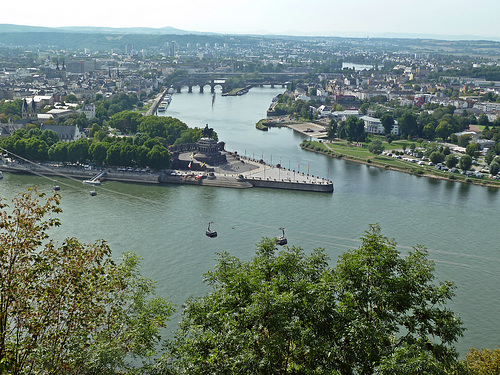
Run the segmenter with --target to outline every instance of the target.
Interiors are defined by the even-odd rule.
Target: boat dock
[[[168,89],[164,89],[161,93],[156,96],[150,108],[147,110],[146,115],[147,116],[155,115],[157,112],[160,105],[164,98],[167,94],[168,93]]]

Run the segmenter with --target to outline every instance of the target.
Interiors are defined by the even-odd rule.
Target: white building
[[[351,110],[337,111],[331,113],[331,116],[339,121],[343,121],[347,120],[347,118],[351,116],[356,116],[358,119],[360,116],[360,111],[356,109],[355,110]]]
[[[95,105],[93,104],[89,104],[87,105],[83,105],[82,107],[82,111],[85,115],[87,119],[90,119],[95,117]]]
[[[365,122],[364,128],[366,133],[374,134],[378,134],[382,135],[385,134],[385,131],[380,119],[368,116],[361,116],[363,117],[359,117]],[[399,131],[397,123],[397,121],[396,120],[391,130],[391,134],[396,135],[398,135]]]

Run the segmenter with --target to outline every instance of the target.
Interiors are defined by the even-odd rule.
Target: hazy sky
[[[454,35],[471,35],[500,38],[500,29],[498,25],[500,14],[500,0],[467,1],[463,0],[296,0],[187,0],[138,1],[114,0],[59,1],[46,3],[33,0],[15,1],[5,0],[0,7],[0,23],[40,26],[95,26],[118,27],[152,27],[157,28],[169,26],[184,30],[209,32],[310,35],[369,36],[384,33],[396,33]]]

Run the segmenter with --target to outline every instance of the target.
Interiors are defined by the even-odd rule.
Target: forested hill
[[[298,42],[308,51],[336,52],[340,50],[357,50],[362,47],[371,51],[407,53],[414,54],[419,53],[437,55],[456,55],[479,56],[497,59],[500,54],[500,42],[488,40],[444,40],[428,38],[409,37],[403,38],[394,36],[389,38],[357,38],[318,36],[314,37],[281,35],[236,35],[194,32],[176,29],[171,27],[157,28],[146,28],[74,27],[66,27],[56,28],[0,24],[0,47],[43,48],[75,50],[90,48],[94,51],[124,50],[125,44],[133,45],[136,50],[149,49],[154,50],[174,41],[180,45],[195,44],[207,45],[227,44],[230,49],[234,47],[243,48],[258,45],[263,42],[275,41]]]
[[[137,50],[162,46],[166,43],[172,41],[173,34],[124,34],[92,33],[60,31],[9,32],[2,32],[0,28],[0,46],[29,47],[34,47],[77,50],[91,47],[95,51],[118,49],[123,50],[125,45],[132,44]],[[177,43],[223,43],[228,39],[222,36],[210,35],[175,35],[175,39]]]

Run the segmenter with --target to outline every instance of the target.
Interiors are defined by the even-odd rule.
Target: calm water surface
[[[91,197],[81,182],[60,179],[63,211],[63,226],[52,233],[57,240],[73,235],[87,243],[102,237],[108,241],[116,256],[125,251],[134,251],[144,258],[142,274],[157,281],[157,293],[179,305],[190,296],[204,294],[203,274],[213,266],[216,252],[225,250],[242,259],[250,259],[260,238],[280,235],[279,227],[284,227],[290,245],[300,246],[309,251],[317,247],[324,247],[333,264],[344,250],[359,247],[359,239],[370,224],[379,223],[385,235],[396,239],[402,253],[418,243],[427,246],[430,256],[436,263],[436,274],[439,280],[453,280],[457,286],[457,295],[449,306],[464,319],[467,330],[458,347],[463,354],[469,347],[494,348],[500,344],[500,290],[498,283],[500,272],[500,236],[498,232],[500,194],[498,190],[422,178],[334,159],[301,150],[298,143],[305,137],[286,128],[262,132],[255,129],[255,123],[263,117],[273,97],[284,89],[256,88],[241,97],[222,97],[219,90],[212,108],[211,93],[199,94],[195,86],[192,93],[176,93],[165,115],[179,118],[192,127],[203,127],[208,123],[226,143],[226,149],[257,157],[316,175],[333,179],[336,192],[329,194],[259,189],[235,190],[231,189],[189,186],[152,186],[106,182],[98,191],[98,197]],[[41,184],[41,189],[50,191],[52,182],[39,177],[6,174],[0,185],[0,196],[8,198],[34,184]],[[220,235],[215,239],[208,239],[204,234],[208,221],[214,221],[213,227]]]

